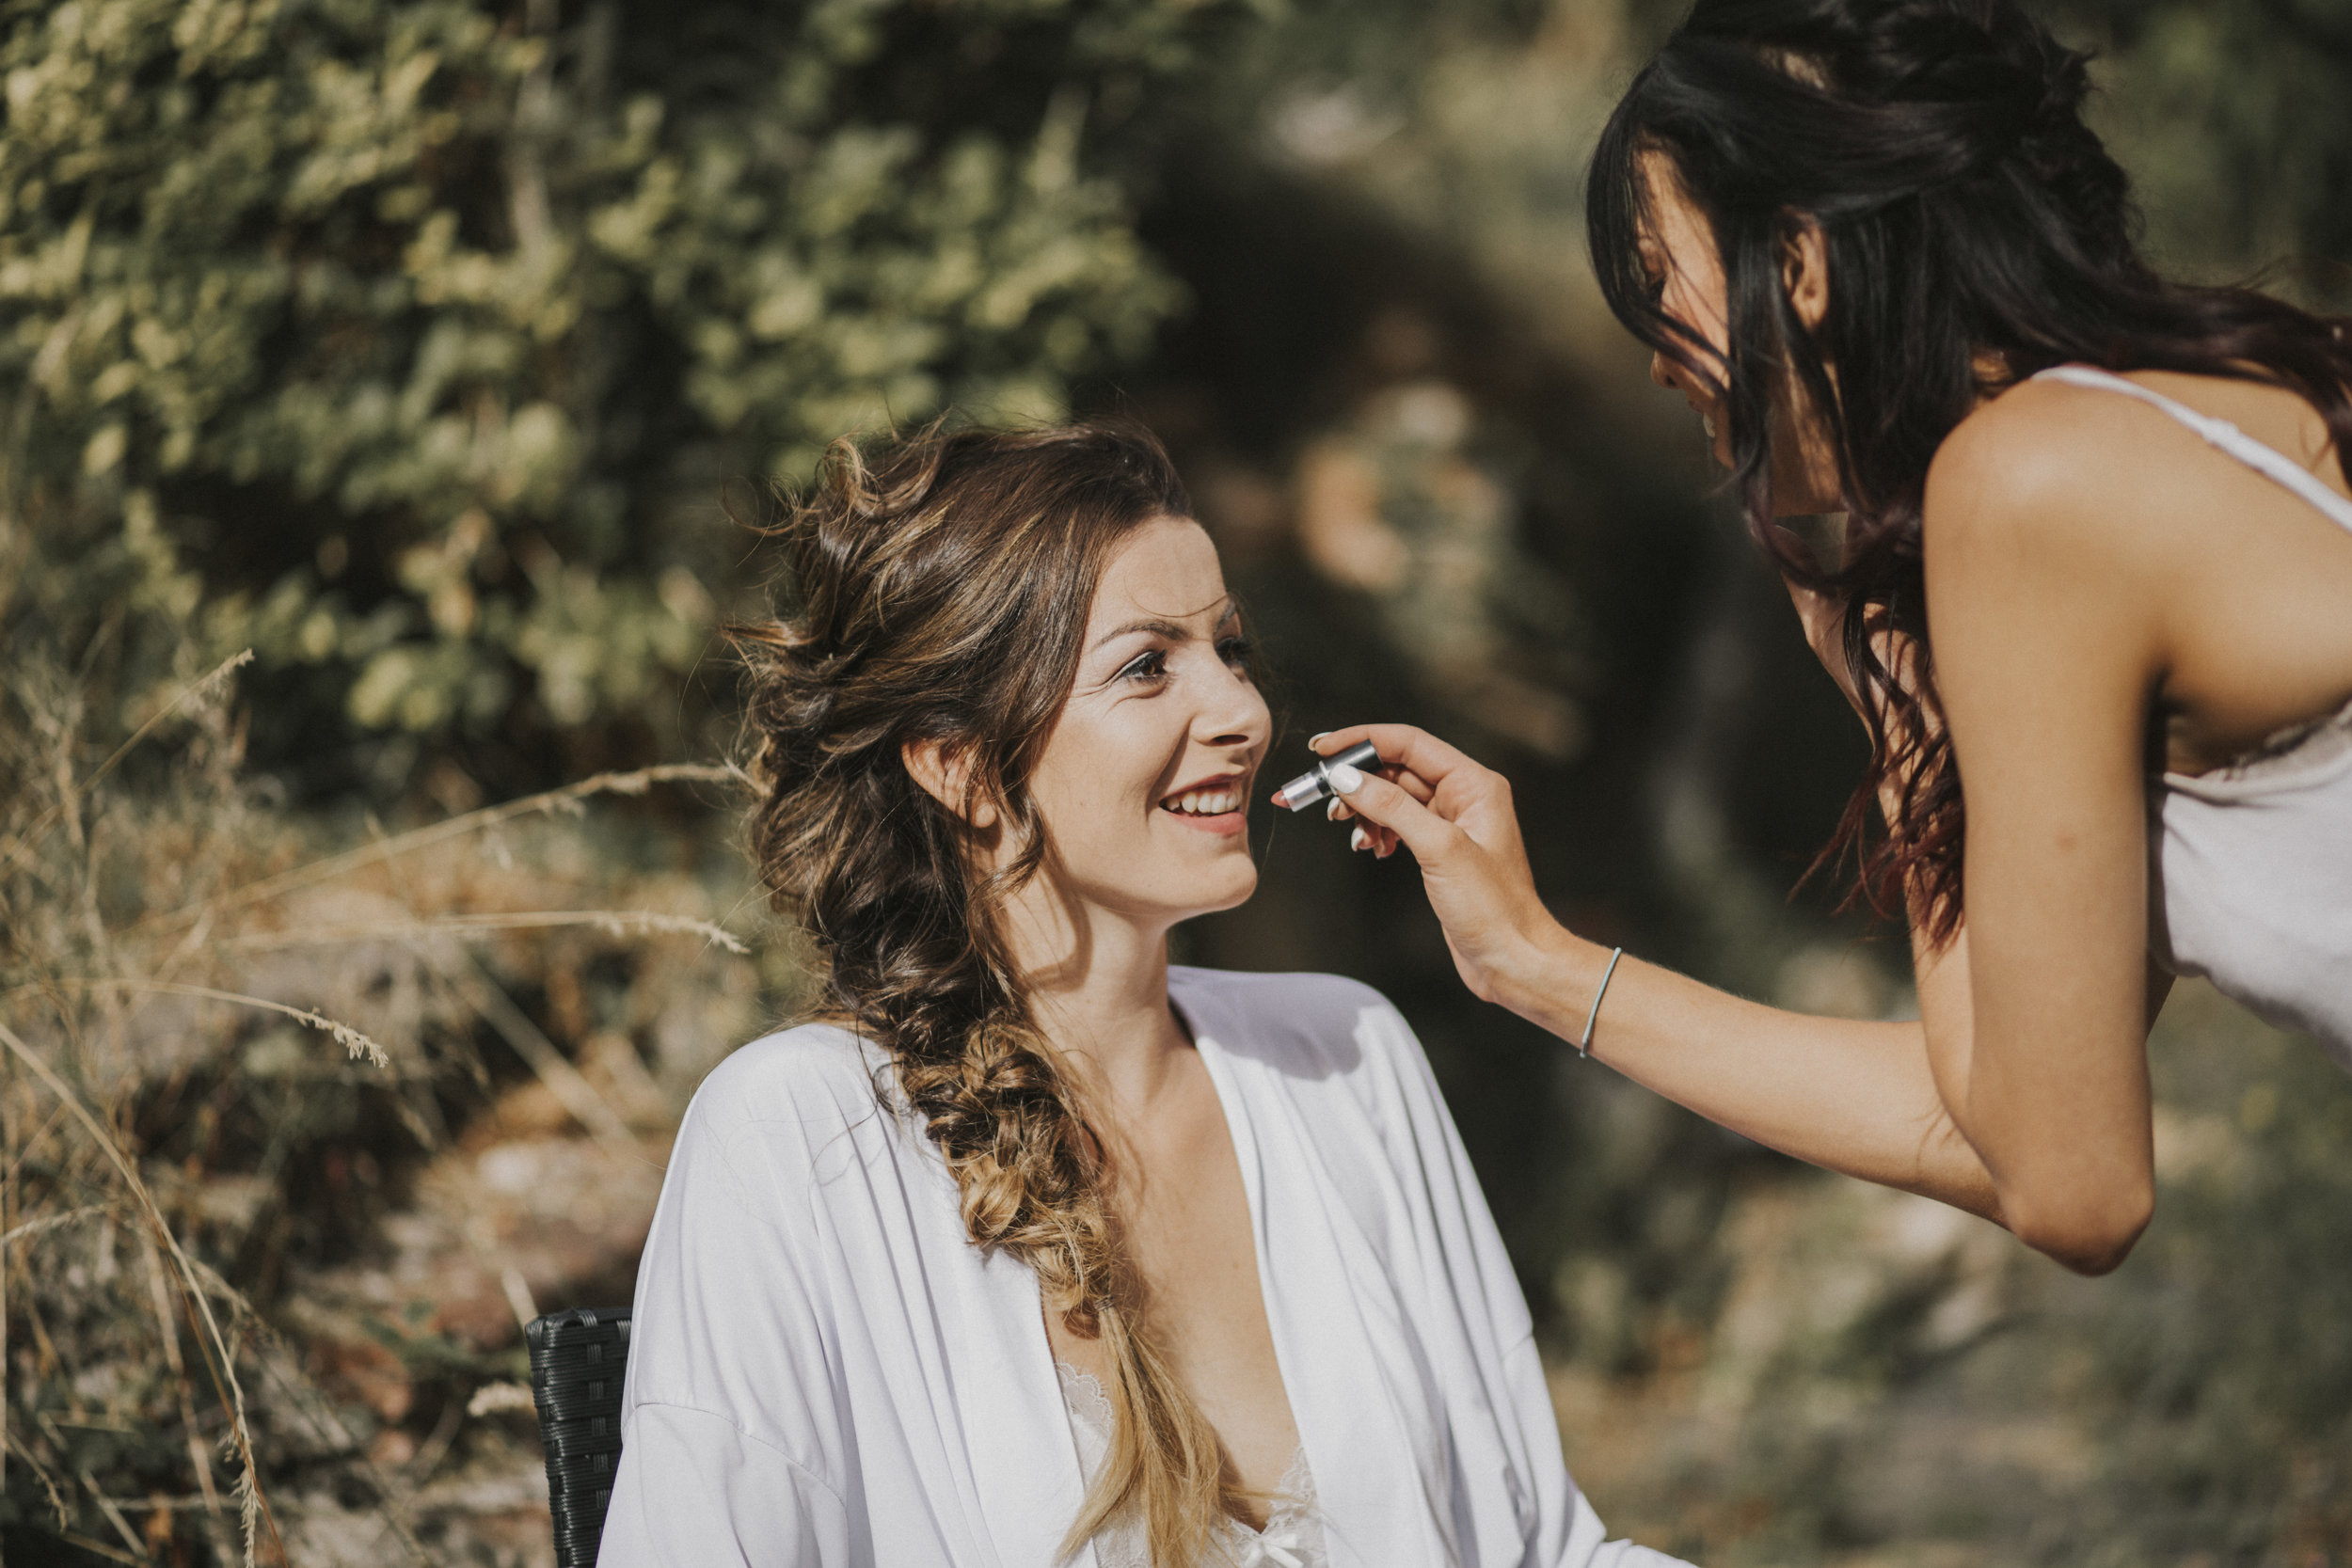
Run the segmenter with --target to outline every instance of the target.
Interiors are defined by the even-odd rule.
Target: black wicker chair
[[[525,1327],[548,1479],[558,1568],[594,1568],[621,1448],[620,1411],[632,1311],[623,1308],[575,1308],[539,1317]]]

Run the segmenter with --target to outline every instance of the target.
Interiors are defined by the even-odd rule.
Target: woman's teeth
[[[1237,808],[1242,795],[1236,790],[1189,790],[1163,801],[1162,809],[1183,814],[1206,816],[1222,815]]]
[[[1701,418],[1704,430],[1706,435],[1710,441],[1716,438],[1717,433],[1716,427],[1711,416],[1703,413]]]

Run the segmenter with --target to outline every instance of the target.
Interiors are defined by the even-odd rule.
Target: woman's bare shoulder
[[[1924,526],[1931,539],[1991,533],[2016,544],[2026,531],[2038,542],[2122,549],[2132,559],[2159,555],[2176,546],[2198,551],[2210,542],[2209,516],[2217,502],[2241,511],[2268,503],[2296,515],[2297,500],[2163,407],[2116,389],[2053,379],[2029,379],[1983,403],[1953,430],[1934,454],[1928,473]],[[2216,375],[2145,371],[2123,378],[2206,420],[2217,420],[2312,470],[2323,483],[2342,487],[2327,421],[2296,392],[2265,383]]]
[[[1927,477],[1920,525],[1931,603],[1984,591],[2005,600],[2034,579],[2074,593],[2087,581],[2106,584],[2108,608],[2135,623],[2192,583],[2212,545],[2211,515],[2247,482],[2241,468],[2160,409],[2116,391],[2053,381],[2026,381],[1980,405],[1957,426],[1935,453]]]
[[[2134,400],[2110,391],[2053,381],[2026,381],[1980,404],[1956,426],[1935,452],[1927,478],[1924,526],[1931,535],[2026,530],[2042,536],[2054,525],[2092,523],[2118,511],[2116,504],[2145,483],[2150,467],[2187,459],[2147,422],[2166,417]]]

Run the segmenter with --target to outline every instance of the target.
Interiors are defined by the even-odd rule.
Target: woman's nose
[[[1205,700],[1196,718],[1196,733],[1206,745],[1224,746],[1258,744],[1266,738],[1271,729],[1270,712],[1262,693],[1241,670],[1226,667],[1226,678],[1217,688],[1215,695]]]

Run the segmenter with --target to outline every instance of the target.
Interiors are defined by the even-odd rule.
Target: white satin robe
[[[1083,1495],[1081,1468],[1028,1268],[967,1242],[951,1175],[917,1126],[877,1106],[879,1054],[839,1029],[810,1024],[739,1050],[701,1086],[680,1132],[639,1274],[625,1404],[625,1446],[598,1563],[612,1568],[1047,1568]],[[1396,1010],[1370,988],[1331,976],[1178,970],[1169,982],[1223,1104],[1245,1182],[1264,1299],[1282,1379],[1313,1475],[1333,1568],[1660,1568],[1676,1560],[1605,1535],[1567,1472],[1524,1300],[1418,1042]]]

